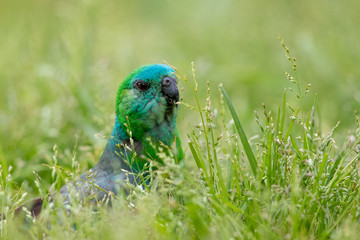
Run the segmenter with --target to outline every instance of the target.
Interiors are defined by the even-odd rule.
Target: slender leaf
[[[251,167],[254,175],[255,177],[257,174],[257,162],[254,155],[247,138],[245,132],[242,127],[238,117],[232,104],[229,97],[224,89],[220,85],[220,88],[224,96],[225,101],[227,104],[233,118],[237,131],[239,135],[246,154]]]

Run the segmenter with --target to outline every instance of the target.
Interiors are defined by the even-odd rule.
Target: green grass
[[[52,180],[49,170],[42,164],[50,164],[55,144],[58,150],[58,162],[66,169],[71,169],[72,153],[77,142],[77,157],[83,171],[95,165],[111,131],[114,118],[114,100],[117,87],[127,74],[142,64],[159,63],[165,60],[186,72],[191,72],[189,61],[196,61],[200,87],[208,81],[212,84],[211,93],[214,97],[218,92],[217,86],[222,83],[233,103],[249,138],[256,135],[258,130],[252,111],[261,112],[261,103],[265,102],[269,109],[276,109],[282,102],[284,88],[288,86],[283,76],[287,68],[287,62],[276,38],[279,34],[286,38],[298,59],[302,84],[312,82],[312,92],[317,92],[320,108],[316,109],[321,122],[320,131],[330,131],[335,124],[340,121],[335,138],[343,142],[349,130],[354,127],[353,110],[359,108],[360,71],[358,65],[360,58],[358,41],[360,34],[353,22],[360,22],[355,0],[329,4],[327,0],[294,2],[282,0],[256,2],[244,0],[238,1],[234,0],[214,1],[200,0],[195,3],[189,0],[179,2],[167,1],[109,1],[105,4],[98,0],[82,1],[57,1],[37,0],[32,1],[14,0],[2,3],[0,10],[0,158],[4,169],[13,166],[13,180],[30,192],[36,194],[33,171],[37,170],[46,188],[50,186]],[[187,137],[187,127],[197,116],[197,112],[182,108],[179,114],[179,128],[182,139]],[[192,92],[186,89],[181,94],[188,104],[196,105]],[[313,97],[306,97],[303,103],[304,111],[311,111]],[[206,99],[206,90],[198,91],[199,99]],[[219,109],[218,101],[213,101],[213,107]],[[288,98],[292,105],[296,99]]]
[[[129,196],[118,196],[113,199],[111,208],[105,206],[91,207],[87,202],[81,202],[73,193],[70,209],[72,213],[69,217],[61,202],[49,203],[45,208],[40,218],[34,219],[27,212],[26,217],[27,221],[13,216],[13,211],[25,198],[22,187],[16,190],[12,179],[11,167],[7,168],[6,162],[2,159],[1,170],[1,210],[7,218],[0,224],[1,238],[7,239],[33,238],[58,239],[236,239],[354,239],[359,233],[359,212],[360,176],[358,170],[359,163],[360,129],[359,117],[353,118],[356,125],[345,142],[340,144],[336,143],[333,136],[336,128],[328,132],[321,132],[317,109],[319,108],[316,96],[311,111],[306,112],[303,107],[303,102],[309,89],[302,89],[297,72],[296,59],[290,55],[290,51],[281,39],[282,45],[291,64],[291,72],[286,74],[290,84],[295,86],[294,90],[285,90],[283,97],[283,101],[275,111],[270,111],[263,103],[263,114],[254,116],[259,127],[256,137],[248,138],[224,86],[219,86],[220,98],[214,98],[211,94],[209,82],[206,87],[198,84],[193,66],[191,79],[178,72],[178,77],[184,81],[187,90],[193,93],[197,105],[191,106],[183,102],[183,107],[187,107],[199,114],[200,124],[194,124],[193,128],[187,132],[188,137],[182,141],[189,144],[184,165],[177,165],[174,158],[159,153],[166,164],[152,173],[153,179],[151,189],[144,189],[134,186]],[[50,165],[52,180],[52,187],[44,187],[40,176],[36,173],[35,184],[43,197],[61,187],[63,176],[74,178],[80,174],[78,159],[79,148],[76,144],[72,154],[72,169],[63,169],[58,161],[60,153],[56,147]],[[206,102],[202,101],[198,94],[201,89],[207,91]],[[213,108],[213,101],[218,101],[219,111]],[[289,103],[292,98],[295,105]]]
[[[355,23],[360,21],[357,0],[334,1],[322,0],[289,1],[285,0],[264,1],[231,0],[215,1],[200,0],[168,1],[81,1],[14,0],[1,2],[0,11],[0,168],[0,211],[7,215],[7,221],[0,224],[1,238],[19,239],[24,238],[146,238],[203,238],[326,239],[356,239],[359,234],[358,184],[359,152],[359,122],[354,112],[360,105],[359,32]],[[181,69],[179,84],[183,100],[178,117],[179,129],[186,155],[186,167],[175,165],[172,159],[164,159],[168,164],[158,170],[152,189],[143,190],[136,188],[129,197],[116,200],[112,208],[102,207],[93,211],[75,199],[72,211],[77,214],[68,218],[64,212],[47,207],[41,218],[30,224],[31,218],[25,224],[12,217],[13,209],[31,197],[44,196],[57,190],[64,184],[96,164],[111,132],[114,119],[114,99],[118,85],[129,72],[142,64],[160,63],[165,60]],[[286,39],[296,59],[285,49],[285,54],[277,39],[278,34]],[[196,83],[192,78],[194,73],[190,61],[196,62]]]

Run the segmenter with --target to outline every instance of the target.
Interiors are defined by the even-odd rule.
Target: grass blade
[[[237,131],[239,135],[246,154],[251,167],[254,175],[255,177],[257,174],[257,163],[254,155],[247,138],[245,132],[242,127],[238,117],[232,104],[229,97],[226,92],[221,85],[220,88],[224,96],[224,99],[227,104],[235,124]]]
[[[197,150],[193,144],[193,142],[189,141],[188,146],[189,144],[190,149],[195,161],[198,168],[201,169],[202,169],[208,179],[208,175],[206,167],[203,160],[199,157],[199,154]],[[190,139],[190,136],[189,137]]]

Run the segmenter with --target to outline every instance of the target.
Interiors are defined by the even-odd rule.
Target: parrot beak
[[[176,104],[179,100],[179,92],[177,86],[177,82],[175,77],[171,77],[167,76],[162,81],[162,92],[165,97],[167,101],[167,105],[170,106],[172,106]]]

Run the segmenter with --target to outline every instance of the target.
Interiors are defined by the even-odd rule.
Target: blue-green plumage
[[[173,150],[178,162],[183,158],[183,154],[177,128],[176,122],[179,94],[174,70],[170,66],[159,64],[153,64],[139,67],[128,75],[119,87],[116,98],[116,118],[113,130],[103,153],[97,165],[91,170],[92,174],[89,184],[88,173],[84,173],[81,177],[82,181],[77,182],[75,187],[84,197],[95,193],[95,199],[100,199],[106,196],[106,191],[111,191],[117,193],[123,186],[125,179],[134,184],[137,184],[137,175],[146,169],[148,159],[150,159],[161,162],[156,153],[157,148],[162,144]],[[61,195],[68,196],[68,186],[64,186],[61,190]],[[95,184],[105,191],[100,190],[96,187],[90,187]]]

